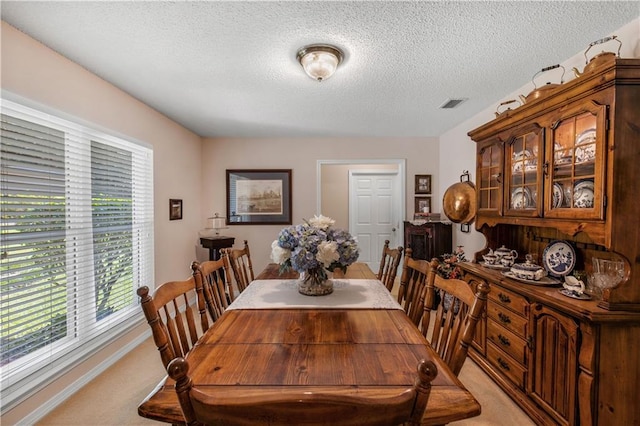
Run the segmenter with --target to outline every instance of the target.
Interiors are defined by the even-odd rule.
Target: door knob
[[[395,226],[393,229],[392,227],[392,232],[395,232],[396,230]]]

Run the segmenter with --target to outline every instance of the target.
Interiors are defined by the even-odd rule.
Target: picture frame
[[[227,225],[243,225],[266,224],[288,225],[292,224],[292,169],[226,169],[226,188],[227,208],[226,221]]]
[[[431,194],[431,189],[432,185],[431,183],[432,179],[430,178],[433,176],[426,174],[415,174],[415,179],[414,194]]]
[[[431,197],[420,196],[416,196],[415,198],[414,196],[414,213],[430,213],[431,211]],[[424,211],[426,207],[427,211]]]
[[[183,203],[182,199],[170,199],[169,202],[169,220],[180,220],[182,219],[183,209]]]

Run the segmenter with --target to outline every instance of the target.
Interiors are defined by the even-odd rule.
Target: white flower
[[[327,268],[334,262],[338,261],[340,257],[338,250],[338,246],[337,242],[333,241],[322,241],[318,246],[318,251],[315,259],[322,263],[325,268]]]
[[[314,215],[314,217],[310,219],[309,220],[309,224],[320,229],[325,230],[332,226],[335,222],[336,221],[328,217],[326,217],[322,215],[318,216],[319,215]]]
[[[291,253],[292,252],[288,249],[283,248],[278,245],[278,240],[274,240],[271,246],[272,247],[271,258],[275,263],[282,264],[290,258]]]

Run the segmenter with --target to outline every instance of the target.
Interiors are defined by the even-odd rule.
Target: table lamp
[[[208,222],[211,225],[207,227],[202,231],[200,231],[200,237],[205,237],[220,236],[220,229],[229,229],[226,225],[226,221],[225,217],[221,216],[217,213],[214,213],[214,216],[207,218]]]

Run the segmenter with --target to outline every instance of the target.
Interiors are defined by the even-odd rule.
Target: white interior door
[[[367,263],[373,272],[378,272],[381,255],[385,240],[389,240],[391,248],[402,244],[400,221],[401,214],[400,179],[399,171],[393,170],[368,171],[364,170],[351,170],[349,174],[349,211],[350,233],[357,238],[360,251],[359,261]]]

